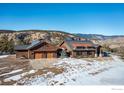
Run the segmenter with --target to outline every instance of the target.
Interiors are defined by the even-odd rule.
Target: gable
[[[72,49],[70,45],[66,42],[63,42],[60,46],[60,48],[62,48],[66,49],[70,51],[72,51]]]
[[[55,51],[59,48],[51,44],[44,42],[39,45],[31,49],[31,50],[36,51]]]
[[[33,50],[39,50],[47,44],[48,43],[44,42],[40,44],[30,49]]]

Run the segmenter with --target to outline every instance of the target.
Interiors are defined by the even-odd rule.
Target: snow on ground
[[[4,79],[4,82],[7,82],[12,80],[16,81],[20,79],[21,79],[21,75],[20,74],[18,75],[12,76],[8,78]]]
[[[37,70],[30,70],[29,72],[25,72],[21,74],[15,75],[8,78],[4,79],[4,82],[7,82],[13,80],[13,81],[17,81],[21,79],[23,77],[30,74],[37,72]],[[16,73],[24,70],[22,69],[17,69],[19,70],[15,70],[9,73],[4,74],[6,75]]]
[[[8,55],[0,55],[0,58],[4,58],[10,56]]]
[[[22,77],[27,75],[32,74],[38,71],[36,70],[30,70],[29,72],[25,72],[21,74]]]
[[[0,76],[2,76],[12,74],[22,71],[24,69],[17,69],[19,70],[14,70],[8,73],[1,74]]]
[[[106,71],[97,75],[96,74],[96,78],[99,78],[99,80],[102,84],[111,85],[109,84],[114,85],[124,85],[124,63],[120,58],[116,56],[112,56],[115,61],[113,63],[112,61],[113,67],[114,68],[112,68],[108,71]]]
[[[64,68],[64,69],[63,73],[55,75],[54,73],[50,72],[46,73],[48,74],[39,75],[38,77],[38,75],[34,77],[27,80],[23,80],[24,84],[27,85],[120,85],[124,84],[124,79],[123,81],[124,75],[124,63],[121,59],[116,56],[112,56],[113,60],[107,60],[99,61],[97,60],[87,61],[83,59],[66,58],[58,61],[59,62],[52,64],[57,68]]]

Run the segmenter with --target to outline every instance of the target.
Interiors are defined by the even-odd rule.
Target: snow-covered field
[[[55,63],[54,62],[53,67],[60,69],[62,68],[64,69],[62,73],[56,74],[50,71],[44,74],[40,75],[36,75],[32,77],[28,78],[30,79],[25,78],[21,80],[18,81],[15,85],[23,82],[24,85],[124,85],[124,63],[120,58],[116,56],[112,56],[112,59],[108,60],[96,60],[94,59],[89,61],[87,60],[82,59],[66,58],[61,60],[57,60],[59,61]]]

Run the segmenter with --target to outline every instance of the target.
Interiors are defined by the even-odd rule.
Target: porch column
[[[97,57],[97,46],[95,52],[95,57]]]
[[[102,57],[101,48],[100,49],[99,57]]]

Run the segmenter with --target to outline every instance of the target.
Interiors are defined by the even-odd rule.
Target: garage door
[[[47,53],[47,58],[53,58],[53,53]]]
[[[42,53],[38,53],[40,52],[36,53],[35,54],[35,59],[41,59],[42,57]]]

